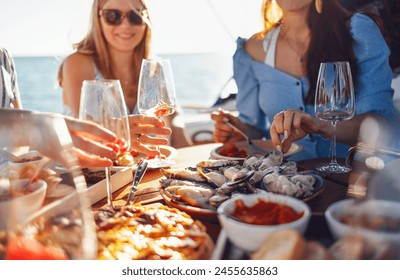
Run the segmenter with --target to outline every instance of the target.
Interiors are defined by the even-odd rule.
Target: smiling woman
[[[150,58],[150,48],[152,32],[148,10],[144,0],[94,0],[93,4],[89,31],[85,38],[75,45],[76,52],[68,56],[60,66],[59,77],[59,83],[63,88],[63,98],[68,113],[77,118],[79,111],[82,81],[86,80],[101,79],[99,80],[110,79],[119,80],[121,84],[126,106],[130,114],[138,114],[137,105],[138,81],[142,59]],[[192,144],[191,140],[187,137],[183,126],[174,125],[183,121],[177,121],[180,114],[176,113],[172,115],[164,118],[165,124],[173,130],[173,134],[170,140],[170,144],[175,147],[184,147]],[[142,137],[140,145],[142,149],[144,144],[154,144],[151,137]],[[131,123],[132,133],[136,133],[135,129],[140,125]]]
[[[170,59],[174,73],[178,101],[184,108],[184,119],[181,123],[189,123],[189,133],[193,135],[199,131],[197,124],[204,121],[210,122],[208,114],[199,114],[198,110],[212,106],[220,93],[237,92],[232,82],[229,88],[224,86],[232,75],[232,57],[236,38],[240,35],[246,37],[261,26],[261,15],[257,17],[261,0],[252,1],[244,0],[208,0],[195,0],[191,1],[181,0],[148,0],[146,3],[151,13],[152,27],[152,52]],[[72,45],[85,37],[90,20],[90,11],[93,0],[82,1],[78,0],[38,0],[34,2],[25,0],[16,0],[3,3],[0,13],[0,31],[3,46],[7,48],[15,60],[22,99],[25,109],[63,113],[62,88],[56,86],[58,66],[63,58],[75,51]],[[185,109],[195,104],[199,109]],[[122,26],[129,22],[124,18]],[[20,6],[25,7],[16,14]],[[14,34],[24,34],[19,37]]]

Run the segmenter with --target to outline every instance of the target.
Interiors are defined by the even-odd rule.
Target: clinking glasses
[[[141,16],[138,13],[140,12],[131,11],[127,12],[123,12],[119,10],[113,9],[103,9],[99,10],[99,15],[104,17],[105,20],[107,24],[112,25],[120,25],[126,16],[131,25],[142,25],[144,22]]]

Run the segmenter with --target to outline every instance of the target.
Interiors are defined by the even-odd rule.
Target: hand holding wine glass
[[[82,90],[80,104],[79,118],[95,122],[116,134],[120,145],[123,144],[123,148],[129,151],[130,145],[130,134],[127,110],[121,86],[119,80],[85,80],[82,85]],[[107,201],[109,207],[113,209],[112,196],[112,189],[110,177],[110,168],[106,167]]]
[[[138,97],[138,108],[140,113],[144,115],[160,118],[173,114],[175,111],[175,89],[174,80],[171,67],[169,60],[163,59],[143,59],[142,62],[139,80]],[[154,167],[159,167],[168,166],[174,163],[170,160],[162,159],[158,157],[151,162],[149,162],[149,166]]]
[[[330,121],[333,129],[331,144],[331,162],[319,165],[315,167],[319,171],[337,173],[345,173],[351,171],[351,167],[339,165],[336,159],[336,126],[338,121],[342,121],[350,119],[354,116],[355,106],[355,101],[352,77],[349,63],[344,61],[338,62],[329,62],[321,63],[317,83],[315,98],[315,114],[320,119]]]

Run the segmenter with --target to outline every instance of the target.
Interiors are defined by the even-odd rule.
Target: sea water
[[[174,74],[177,98],[179,104],[185,108],[186,106],[207,107],[212,106],[217,99],[226,84],[232,76],[232,57],[228,55],[216,53],[198,53],[194,54],[172,54],[160,55],[162,57],[170,59]],[[45,112],[50,112],[63,113],[62,90],[57,83],[57,75],[59,66],[62,61],[63,57],[14,57],[22,102],[24,109]],[[196,114],[196,110],[188,110],[184,109],[185,115]]]

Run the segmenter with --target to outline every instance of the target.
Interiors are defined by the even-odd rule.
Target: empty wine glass
[[[124,142],[126,150],[129,150],[130,146],[130,134],[127,110],[121,86],[119,80],[85,80],[82,85],[79,114],[79,118],[96,122],[116,134],[120,141]],[[108,207],[113,208],[112,195],[112,187],[110,178],[111,172],[110,168],[105,167],[106,175],[107,197],[107,203]]]
[[[330,121],[333,128],[331,144],[331,161],[328,163],[324,163],[316,166],[316,170],[320,171],[336,173],[345,173],[351,171],[352,167],[339,165],[336,158],[336,128],[337,122],[350,119],[354,116],[355,104],[354,91],[352,77],[349,63],[345,61],[340,61],[338,62],[329,62],[321,63],[317,82],[315,98],[315,114],[320,119]]]
[[[173,114],[175,111],[175,88],[173,74],[169,60],[165,59],[143,59],[142,61],[139,81],[138,96],[138,109],[141,114],[161,118]],[[162,167],[169,166],[175,162],[157,157],[155,159],[149,161],[149,167]],[[156,150],[159,150],[158,145]]]

